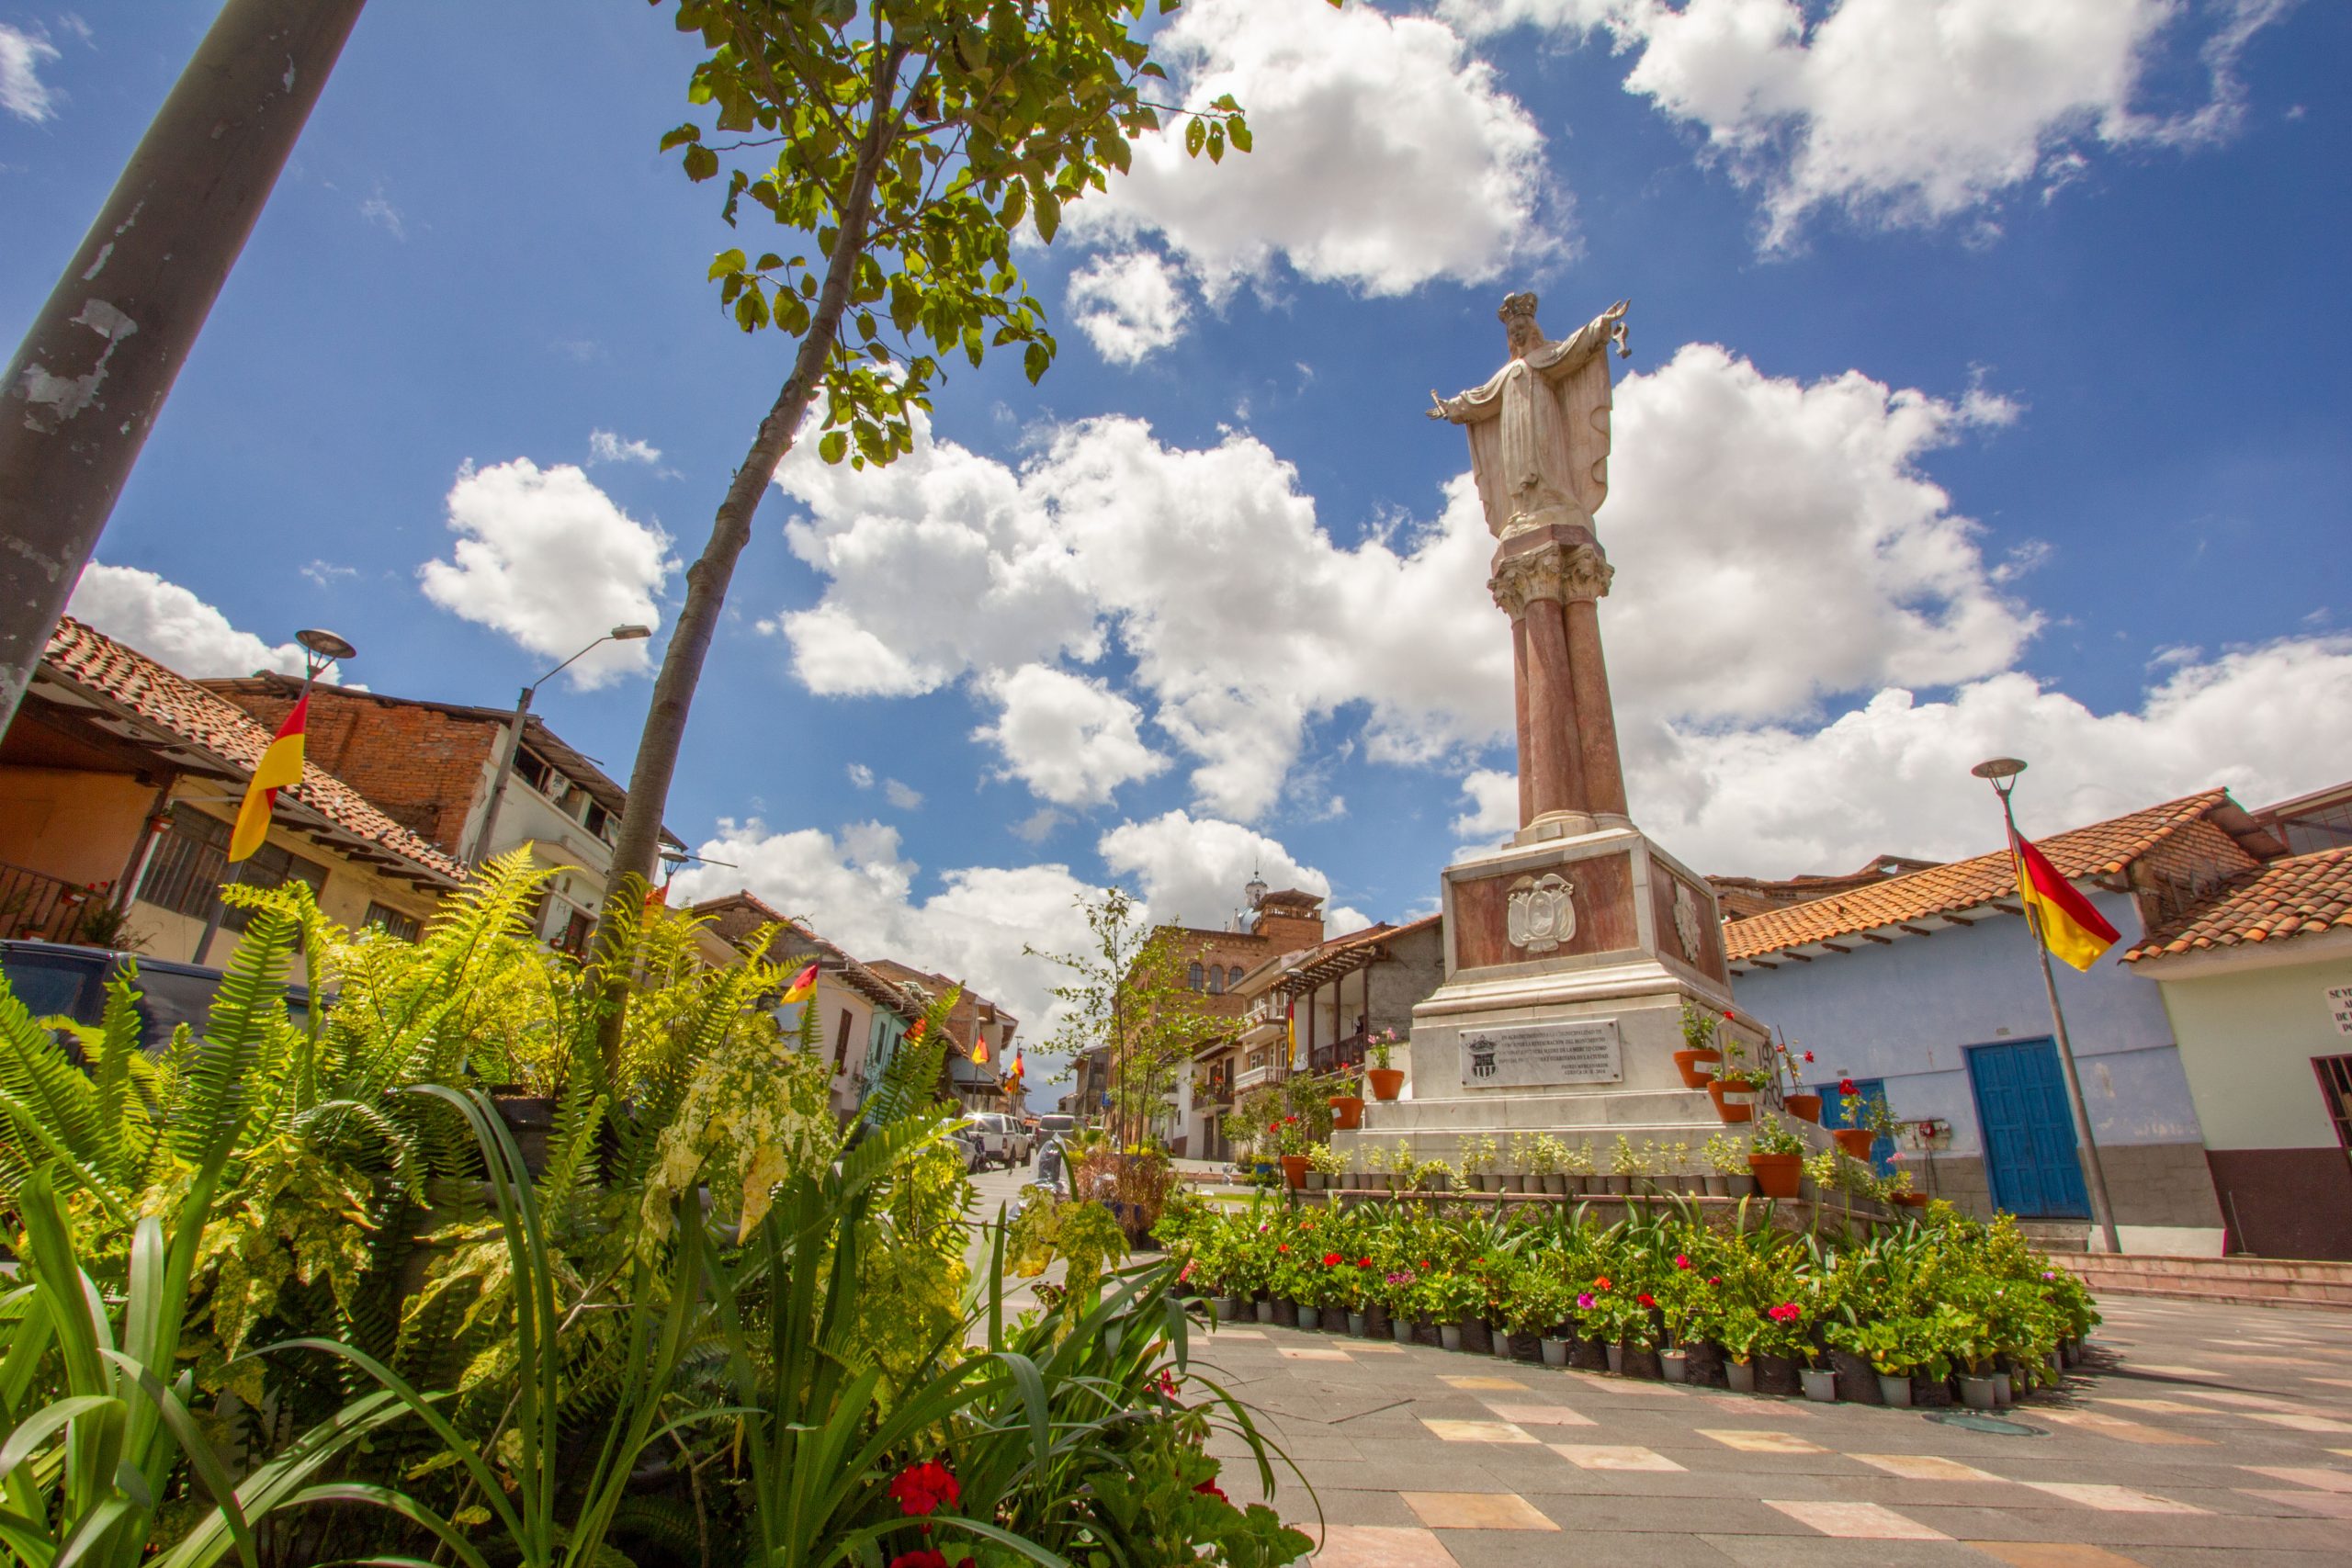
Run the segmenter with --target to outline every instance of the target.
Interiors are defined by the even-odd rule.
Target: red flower
[[[926,1462],[910,1467],[889,1483],[888,1491],[899,1503],[903,1514],[910,1516],[928,1516],[944,1505],[953,1507],[959,1501],[960,1490],[957,1482],[944,1467],[935,1462]]]
[[[1674,1260],[1677,1269],[1690,1269],[1692,1266],[1687,1255],[1678,1254]]]
[[[1325,1254],[1322,1260],[1324,1266],[1328,1268],[1336,1267],[1343,1261],[1342,1256],[1336,1251]]]
[[[1721,1284],[1721,1280],[1720,1277],[1714,1276],[1709,1276],[1707,1283],[1712,1286],[1717,1286]]]
[[[1850,1077],[1843,1077],[1839,1082],[1838,1090],[1841,1095],[1852,1095],[1858,1092],[1855,1080]]]
[[[1194,1261],[1188,1259],[1180,1271],[1178,1283],[1187,1282],[1193,1272]]]
[[[1802,1309],[1795,1303],[1784,1303],[1769,1309],[1766,1314],[1776,1322],[1792,1323],[1802,1317]]]
[[[1654,1297],[1645,1292],[1637,1295],[1637,1303],[1645,1308],[1655,1308],[1657,1304]]]
[[[926,1548],[904,1553],[891,1560],[889,1568],[949,1568],[948,1562],[943,1552],[933,1549]],[[973,1562],[967,1556],[957,1568],[965,1568]]]
[[[1722,1019],[1725,1021],[1736,1021],[1735,1015],[1731,1010],[1726,1010],[1722,1013]]]
[[[1295,1123],[1298,1118],[1294,1114],[1292,1115],[1286,1115],[1283,1120],[1283,1123],[1286,1125]]]
[[[1611,1281],[1607,1276],[1603,1275],[1596,1278],[1593,1283],[1596,1290],[1605,1292],[1611,1288]]]
[[[1160,1393],[1170,1399],[1175,1398],[1179,1391],[1179,1385],[1171,1370],[1163,1369],[1159,1376],[1158,1386]]]
[[[1369,1269],[1374,1267],[1374,1260],[1368,1257],[1358,1258],[1356,1266],[1361,1269]]]
[[[1803,1053],[1803,1060],[1807,1064],[1811,1064],[1815,1062],[1815,1056],[1813,1052],[1807,1050]]]
[[[1229,1504],[1230,1500],[1212,1480],[1204,1480],[1194,1486],[1193,1490],[1196,1494],[1212,1496]]]
[[[1291,1249],[1288,1244],[1279,1244],[1277,1248],[1278,1254],[1288,1254]]]

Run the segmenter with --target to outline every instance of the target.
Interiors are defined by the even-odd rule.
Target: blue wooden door
[[[1966,1052],[1983,1139],[1986,1174],[1996,1207],[2026,1216],[2083,1218],[2090,1213],[2078,1156],[2075,1129],[2053,1043],[2045,1039],[1977,1046]]]
[[[1885,1106],[1886,1097],[1883,1080],[1878,1079],[1854,1079],[1857,1093],[1863,1102],[1855,1119],[1848,1120],[1838,1081],[1814,1086],[1812,1090],[1822,1095],[1821,1125],[1828,1130],[1868,1124],[1874,1108]],[[1870,1158],[1876,1174],[1883,1178],[1892,1174],[1895,1145],[1893,1137],[1883,1133],[1871,1142]]]

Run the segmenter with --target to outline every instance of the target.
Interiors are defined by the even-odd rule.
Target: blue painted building
[[[1835,1107],[1838,1082],[1848,1077],[1907,1126],[1880,1157],[1900,1154],[1918,1188],[1978,1213],[2000,1209],[2053,1223],[2087,1220],[2086,1189],[2039,965],[2006,850],[1970,860],[1867,881],[1841,879],[1838,892],[1725,922],[1726,946],[1740,1007],[1815,1057],[1804,1073]],[[2052,965],[2125,1251],[2219,1255],[2224,1228],[2196,1107],[2160,989],[2121,960],[2144,933],[2284,848],[2220,789],[2041,840],[2041,847],[2122,935],[2087,974]]]

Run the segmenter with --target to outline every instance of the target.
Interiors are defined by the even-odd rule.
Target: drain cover
[[[1931,1422],[1962,1427],[1969,1430],[2001,1436],[2047,1436],[2047,1429],[1973,1411],[1960,1410],[1941,1410],[1924,1414],[1924,1418]]]

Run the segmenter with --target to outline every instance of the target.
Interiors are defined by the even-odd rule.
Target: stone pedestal
[[[1735,1015],[1713,889],[1632,827],[1611,827],[1520,844],[1448,867],[1444,873],[1445,982],[1413,1010],[1407,1100],[1367,1105],[1363,1132],[1334,1135],[1341,1148],[1409,1142],[1420,1157],[1456,1158],[1464,1135],[1546,1133],[1590,1145],[1603,1170],[1617,1136],[1696,1145],[1723,1127],[1706,1093],[1684,1088],[1671,1056],[1683,1043],[1679,1020],[1683,1002]],[[1754,1021],[1737,1017],[1722,1027],[1758,1055],[1765,1037]]]

